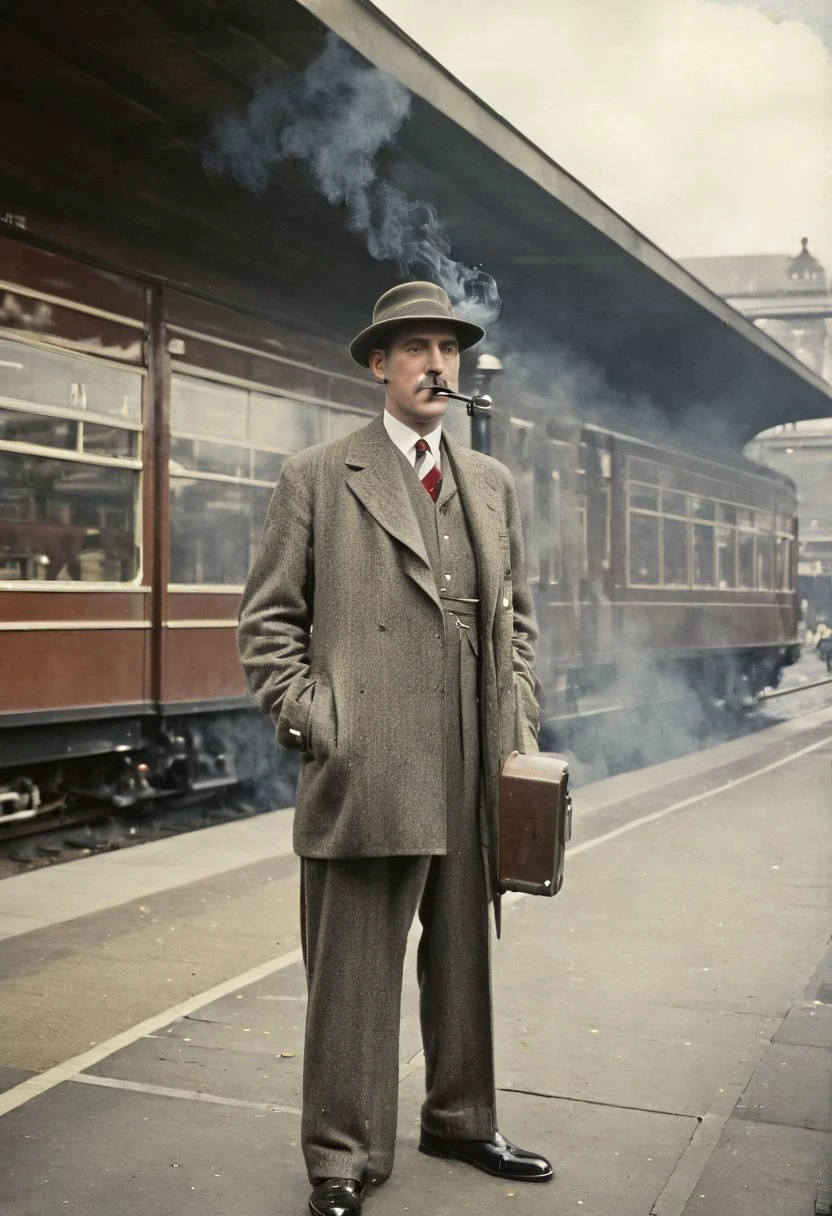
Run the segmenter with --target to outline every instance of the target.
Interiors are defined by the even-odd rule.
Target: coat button
[[[510,602],[508,598],[503,596],[502,605],[504,608],[508,608]]]

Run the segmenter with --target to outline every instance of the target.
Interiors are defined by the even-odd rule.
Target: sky
[[[378,6],[444,66],[636,228],[676,258],[755,253],[798,253],[802,236],[809,236],[811,249],[832,272],[832,0],[519,0],[375,0]]]

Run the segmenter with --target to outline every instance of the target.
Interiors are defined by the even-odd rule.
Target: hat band
[[[427,298],[411,300],[384,310],[381,314],[373,316],[373,323],[377,324],[392,319],[401,314],[413,315],[415,320],[427,312],[431,315],[452,321],[456,319],[452,310],[446,309],[438,302]]]

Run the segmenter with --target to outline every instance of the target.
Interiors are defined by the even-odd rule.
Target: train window
[[[174,478],[171,483],[171,581],[176,584],[221,585],[238,585],[244,582],[259,539],[272,489],[229,483]]]
[[[287,453],[295,452],[328,438],[326,425],[328,410],[303,401],[276,397],[253,392],[251,396],[251,442],[256,448],[275,449]]]
[[[741,530],[738,534],[738,573],[739,577],[738,586],[744,589],[753,589],[755,585],[755,562],[754,558],[755,548],[755,537],[753,533]]]
[[[273,483],[277,480],[284,458],[283,454],[267,451],[254,450],[252,460],[252,475],[254,479]]]
[[[0,581],[34,581],[133,582],[139,573],[138,520],[141,469],[140,426],[143,373],[79,354],[47,349],[25,341],[0,338]]]
[[[136,370],[120,367],[79,354],[49,350],[19,341],[0,338],[0,397],[6,402],[20,402],[57,408],[63,411],[96,414],[138,425],[141,418],[142,374]]]
[[[201,439],[184,438],[174,435],[171,439],[171,469],[177,471],[186,469],[236,478],[250,476],[251,451],[247,446],[228,444]]]
[[[659,582],[659,516],[633,513],[630,517],[629,540],[629,581],[631,585],[643,585],[656,586]]]
[[[72,419],[37,415],[9,410],[0,409],[0,441],[30,444],[53,449],[76,450],[78,445],[78,435],[79,421]]]
[[[690,500],[692,514],[695,518],[713,520],[715,516],[716,503],[712,500],[696,496],[692,496]]]
[[[43,414],[34,414],[16,409],[0,409],[0,442],[23,444],[47,449],[79,452],[102,456],[135,459],[138,452],[138,432],[114,426],[91,422],[86,419],[65,418]]]
[[[755,511],[747,508],[737,508],[737,523],[740,528],[750,529],[754,529],[756,521]]]
[[[687,517],[687,495],[669,490],[662,490],[661,500],[662,512],[666,515],[671,515],[684,518]]]
[[[255,391],[176,371],[171,378],[171,450],[170,473],[171,578],[173,585],[236,586],[244,583],[258,543],[272,490],[286,456],[321,440],[352,431],[368,421],[365,412]]]
[[[600,516],[599,529],[601,546],[600,559],[601,569],[608,571],[611,567],[611,546],[612,542],[611,531],[611,487],[606,484],[598,497],[598,507]],[[602,453],[603,456],[609,453]]]
[[[737,507],[731,504],[719,502],[716,506],[716,516],[717,520],[724,523],[737,524]]]
[[[174,374],[171,380],[171,429],[176,435],[215,438],[224,441],[246,442],[248,435],[248,394],[246,390],[197,378]]]
[[[714,528],[706,524],[695,524],[693,528],[693,581],[695,586],[704,587],[714,587]]]
[[[776,590],[790,590],[792,586],[792,567],[791,557],[793,540],[790,536],[779,535],[776,539]]]
[[[16,580],[78,580],[86,582],[132,582],[138,571],[138,550],[135,542],[138,475],[133,470],[10,452],[0,452],[0,578]]]
[[[654,511],[658,511],[658,503],[659,493],[656,488],[631,482],[629,486],[629,504],[631,509]]]
[[[550,469],[548,462],[537,464],[536,471],[537,510],[536,516],[541,522],[541,527],[538,537],[538,565],[540,581],[552,586],[558,585],[562,579],[561,563],[562,559],[561,532],[563,525],[563,519],[561,507],[561,485],[560,474],[557,469]]]
[[[576,510],[578,527],[577,536],[581,546],[579,558],[580,566],[580,577],[585,579],[588,575],[589,564],[588,557],[588,514],[585,500],[578,503]]]
[[[717,526],[716,531],[717,565],[717,586],[721,589],[730,589],[736,586],[736,532],[733,528]]]
[[[772,542],[769,536],[758,536],[757,545],[757,552],[758,574],[757,585],[760,590],[772,590],[773,563],[772,558]]]
[[[137,457],[139,436],[137,432],[116,427],[97,424],[85,420],[78,424],[81,431],[79,448],[85,453],[114,458],[133,459]]]
[[[665,586],[689,586],[688,523],[680,519],[665,518],[662,525],[663,557],[662,581]]]

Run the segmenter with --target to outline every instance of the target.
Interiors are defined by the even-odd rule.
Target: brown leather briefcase
[[[498,889],[503,892],[514,891],[553,897],[562,887],[565,845],[571,837],[571,798],[568,787],[568,765],[561,757],[535,754],[524,755],[514,751],[507,759],[500,779],[499,800]]]

